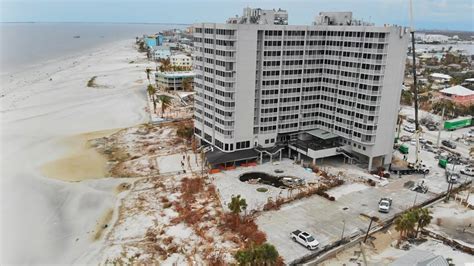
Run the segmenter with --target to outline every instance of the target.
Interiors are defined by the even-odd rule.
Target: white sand
[[[71,183],[55,180],[42,176],[40,168],[43,164],[60,158],[68,153],[68,147],[62,144],[62,139],[86,132],[125,127],[148,121],[149,116],[145,112],[145,87],[147,83],[145,69],[149,63],[133,48],[133,39],[112,44],[90,51],[85,52],[83,56],[52,61],[42,66],[9,76],[2,76],[0,92],[1,136],[1,238],[1,249],[0,264],[60,263],[65,264],[71,263],[98,244],[92,240],[94,228],[101,217],[116,204],[117,198],[113,190],[122,181],[115,179],[97,179]],[[98,76],[97,80],[98,88],[90,88],[85,85],[92,76]],[[142,62],[130,64],[132,60]]]

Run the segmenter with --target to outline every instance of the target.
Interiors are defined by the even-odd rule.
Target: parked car
[[[423,146],[423,149],[429,152],[436,153],[437,151],[438,150],[430,145],[427,144]]]
[[[406,119],[406,121],[410,123],[415,123],[415,120],[411,118]]]
[[[442,146],[443,145],[447,147],[452,149],[456,149],[456,144],[453,142],[449,140],[443,140],[442,142]]]
[[[414,133],[415,131],[415,127],[411,125],[405,125],[403,129],[408,132],[410,133]]]
[[[416,146],[416,142],[417,144],[416,139],[412,139],[410,142],[411,145]]]
[[[388,213],[392,204],[392,199],[390,198],[381,198],[379,202],[379,212]]]
[[[422,144],[426,144],[427,142],[427,140],[423,138],[419,138],[419,142]]]
[[[290,236],[293,240],[294,241],[302,245],[311,250],[313,250],[317,248],[319,244],[319,243],[312,235],[306,232],[300,230],[296,230],[291,233]]]
[[[460,175],[458,173],[454,172],[448,172],[447,170],[446,174],[446,178],[448,183],[457,183],[460,178]]]
[[[460,174],[461,173],[465,175],[474,176],[474,167],[467,167],[465,168],[460,170]]]
[[[426,128],[431,131],[439,130],[438,129],[438,127],[436,125],[432,124],[428,124],[427,126],[426,124]]]
[[[407,135],[404,135],[400,137],[400,139],[402,142],[406,142],[411,140],[411,137]]]

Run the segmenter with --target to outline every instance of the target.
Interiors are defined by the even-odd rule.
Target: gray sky
[[[289,24],[310,24],[317,13],[321,11],[353,11],[355,18],[373,22],[379,25],[386,23],[402,25],[409,25],[408,13],[409,0],[280,0],[273,1],[267,0],[203,0],[96,0],[0,0],[1,15],[0,22],[119,22],[174,23],[215,22],[224,22],[227,17],[242,13],[242,9],[247,6],[266,8],[282,8],[289,11]],[[413,0],[414,6],[415,27],[427,29],[474,30],[474,0]]]

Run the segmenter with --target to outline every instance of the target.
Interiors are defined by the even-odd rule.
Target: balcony
[[[235,46],[225,45],[227,46],[221,45],[217,45],[215,46],[217,50],[230,51],[235,51],[236,49],[236,47]]]

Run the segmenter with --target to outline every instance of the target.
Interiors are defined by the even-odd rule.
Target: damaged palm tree
[[[162,118],[163,117],[164,117],[165,112],[168,107],[170,107],[171,103],[171,97],[166,95],[160,95],[159,100],[161,103]]]

